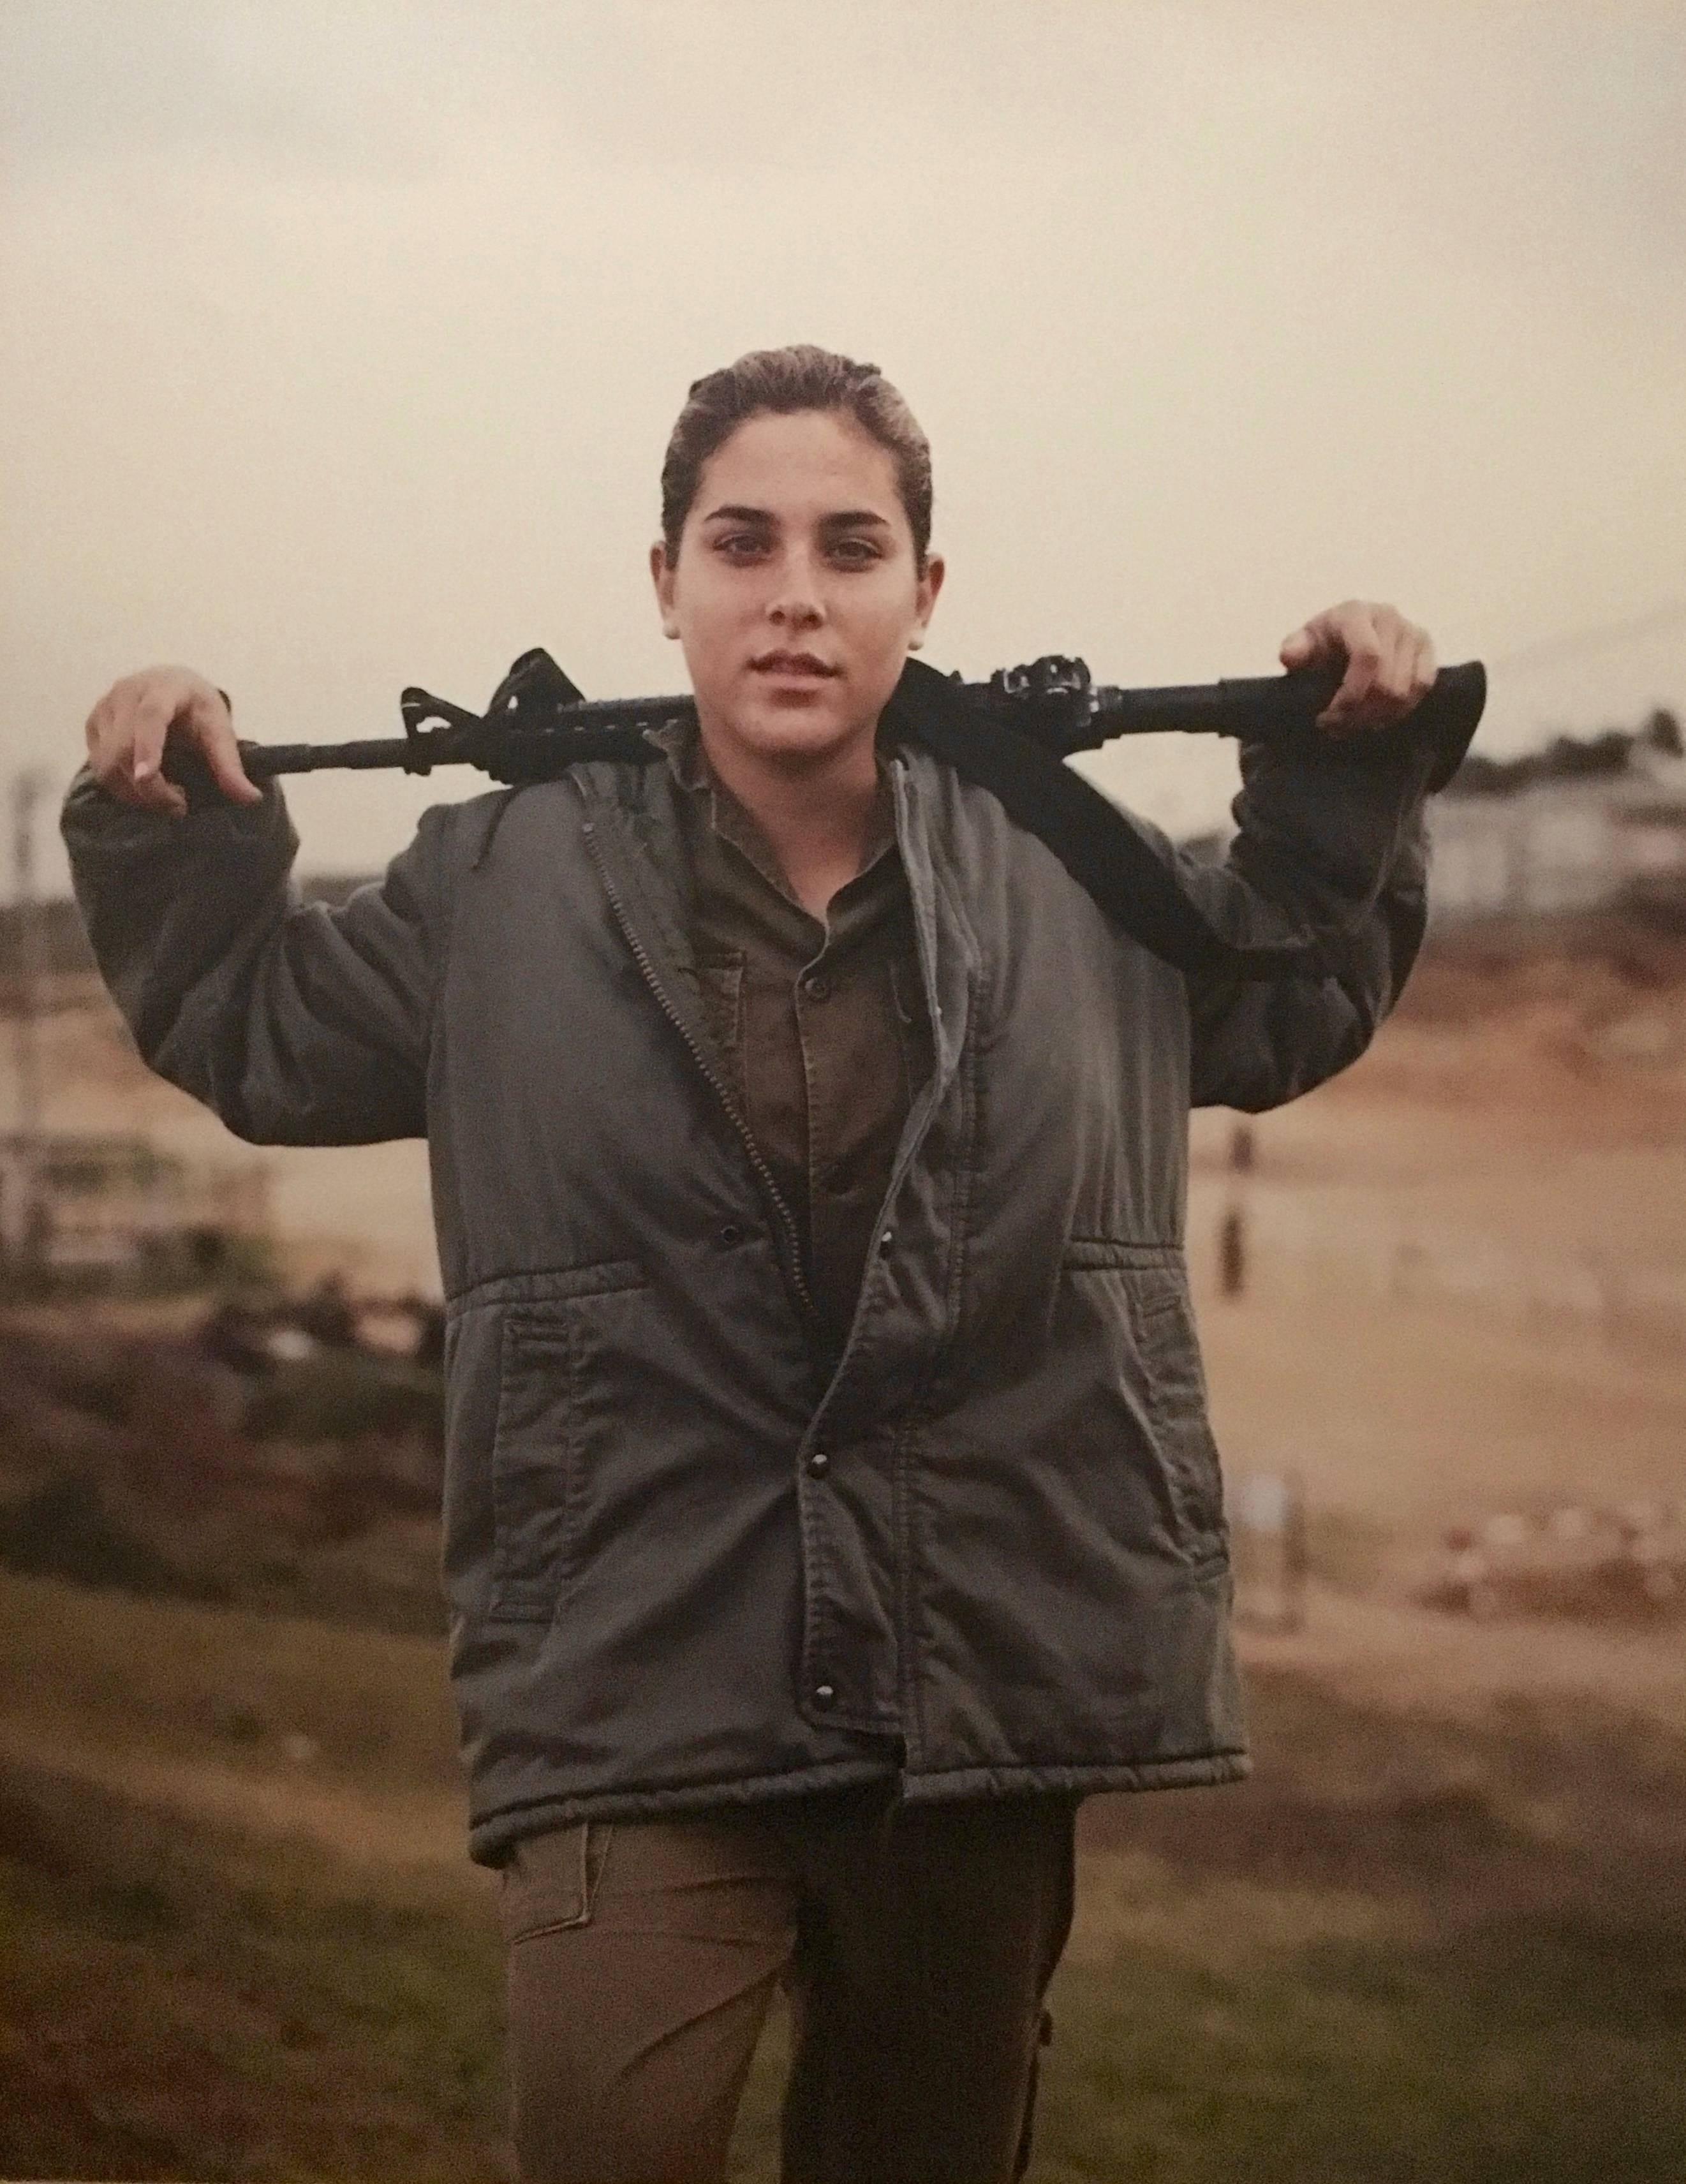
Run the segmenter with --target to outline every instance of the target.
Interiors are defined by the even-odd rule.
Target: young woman
[[[1423,929],[1422,797],[1437,755],[1395,735],[1357,751],[1246,749],[1228,915],[1340,931],[1336,956],[1264,978],[1180,972],[1111,925],[1044,844],[896,729],[896,683],[938,601],[929,448],[902,400],[873,367],[804,347],[753,354],[694,384],[667,451],[652,574],[664,630],[683,646],[700,724],[640,763],[588,762],[555,782],[432,810],[385,878],[334,911],[288,896],[294,838],[278,793],[246,781],[222,698],[183,669],[128,677],[97,705],[64,824],[101,967],[148,1061],[252,1141],[341,1144],[426,1134],[449,1318],[444,1576],[476,1859],[502,1869],[515,2141],[528,2179],[718,2180],[751,2053],[777,1986],[793,2010],[782,2172],[792,2184],[982,2184],[1024,2174],[1048,1986],[1071,1920],[1073,1816],[1087,1791],[1229,1781],[1248,1771],[1230,1642],[1225,1522],[1182,1256],[1187,1110],[1203,1100],[1257,1110],[1293,1096],[1354,1058],[1394,998]],[[1331,737],[1398,719],[1432,679],[1427,638],[1388,608],[1354,602],[1315,618],[1283,645],[1285,663],[1345,656]],[[198,748],[209,781],[191,800],[160,772],[167,738]],[[1212,878],[1140,823],[1175,883],[1197,894]]]

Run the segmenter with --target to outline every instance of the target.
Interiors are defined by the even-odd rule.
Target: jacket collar
[[[934,1045],[933,1106],[945,1094],[957,1068],[968,1033],[981,952],[956,881],[955,861],[941,840],[941,816],[948,785],[941,763],[916,746],[903,746],[890,760],[897,838],[907,876]]]

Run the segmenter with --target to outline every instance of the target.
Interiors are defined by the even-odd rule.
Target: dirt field
[[[1228,1168],[1235,1117],[1196,1117],[1189,1233],[1218,1437],[1230,1471],[1297,1469],[1313,1503],[1403,1582],[1445,1526],[1565,1502],[1598,1507],[1686,1495],[1686,980],[1672,950],[1642,980],[1617,980],[1601,960],[1431,961],[1368,1056],[1328,1088],[1253,1122],[1254,1169],[1239,1176]],[[1219,1223],[1233,1206],[1243,1208],[1249,1245],[1247,1290],[1239,1300],[1217,1294]]]
[[[1442,950],[1365,1060],[1322,1092],[1253,1123],[1251,1167],[1231,1167],[1235,1116],[1195,1117],[1188,1237],[1216,1429],[1230,1474],[1293,1470],[1306,1487],[1316,1577],[1302,1631],[1242,1630],[1259,1772],[1236,1791],[1091,1799],[1081,1813],[1078,1917],[1058,1978],[1032,2184],[1371,2184],[1407,2176],[1482,2184],[1657,2184],[1686,2172],[1686,1612],[1629,1624],[1507,1610],[1480,1622],[1414,1600],[1446,1527],[1504,1513],[1686,1499],[1686,945],[1585,933]],[[504,2175],[498,1950],[488,1880],[463,1858],[463,1806],[438,1641],[0,1574],[0,2172],[43,2177],[421,2178]],[[264,1154],[296,1272],[338,1264],[373,1290],[433,1279],[421,1147]],[[140,1070],[104,1006],[85,992],[50,1025],[55,1123],[144,1130],[195,1159],[250,1160],[211,1119]],[[732,2174],[742,2184],[773,2177],[786,2025],[774,2010],[741,2114]],[[1237,1206],[1246,1224],[1244,1292],[1220,1293],[1218,1230]]]

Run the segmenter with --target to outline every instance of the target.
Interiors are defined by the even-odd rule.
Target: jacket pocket
[[[1131,1278],[1128,1292],[1146,1382],[1148,1407],[1170,1497],[1192,1557],[1199,1562],[1220,1559],[1227,1546],[1220,1462],[1208,1416],[1208,1394],[1192,1310],[1181,1273],[1137,1274]]]
[[[506,1312],[500,1330],[497,1410],[491,1462],[494,1538],[488,1617],[496,1620],[550,1623],[563,1605],[577,1567],[583,1510],[588,1490],[581,1422],[582,1313],[607,1295],[644,1287],[642,1277],[621,1281],[618,1290],[598,1285],[588,1297],[556,1298]]]
[[[1208,1396],[1181,1251],[1174,1245],[1087,1236],[1069,1240],[1062,1262],[1063,1281],[1085,1297],[1104,1327],[1111,1381],[1125,1414],[1134,1422],[1133,1440],[1152,1466],[1159,1528],[1178,1557],[1201,1568],[1223,1562],[1227,1550],[1220,1458],[1207,1416]]]

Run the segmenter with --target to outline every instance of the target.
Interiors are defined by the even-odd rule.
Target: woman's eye
[[[714,541],[715,550],[736,561],[762,557],[769,550],[770,542],[760,534],[750,532],[723,534]],[[846,538],[833,541],[827,550],[832,559],[846,566],[865,567],[882,558],[880,550],[874,542],[863,538]]]

